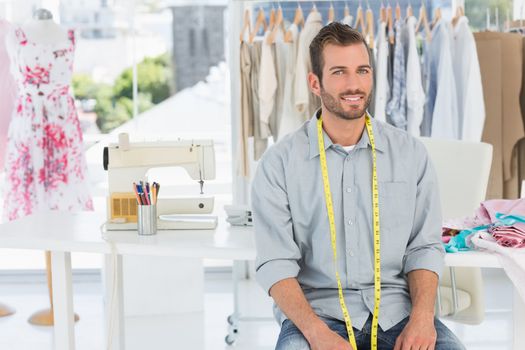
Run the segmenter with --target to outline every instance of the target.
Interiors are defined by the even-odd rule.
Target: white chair
[[[473,215],[475,210],[485,198],[492,160],[492,145],[484,143],[420,138],[427,150],[436,170],[439,184],[443,217],[445,219],[459,218]],[[436,311],[437,316],[468,324],[480,324],[484,318],[484,301],[482,277],[480,268],[463,268],[457,267],[445,269],[440,282]]]

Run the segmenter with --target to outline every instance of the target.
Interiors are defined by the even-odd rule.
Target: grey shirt
[[[317,315],[343,320],[338,294],[328,220],[319,159],[316,118],[315,116],[295,132],[288,135],[266,152],[258,165],[252,188],[252,198],[257,248],[256,279],[267,292],[278,281],[288,278],[297,278],[308,301]],[[414,269],[425,269],[440,274],[443,266],[444,252],[441,243],[441,211],[436,174],[423,144],[405,132],[373,119],[372,124],[376,142],[380,216],[381,256],[381,299],[379,324],[383,330],[387,330],[410,314],[411,304],[406,274]],[[354,328],[362,329],[374,305],[372,206],[372,152],[366,130],[354,149],[348,153],[339,145],[333,144],[325,132],[324,138],[337,232],[338,266],[346,302]],[[278,321],[282,323],[287,318],[276,305],[274,312]]]

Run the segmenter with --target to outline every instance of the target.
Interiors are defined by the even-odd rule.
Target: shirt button
[[[347,193],[350,193],[352,191],[350,187],[349,186],[346,190]]]
[[[349,252],[349,256],[353,257],[354,255],[353,251],[350,250]]]
[[[348,225],[353,225],[353,224],[352,220],[348,220]]]

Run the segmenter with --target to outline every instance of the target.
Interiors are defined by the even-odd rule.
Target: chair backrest
[[[421,138],[436,169],[439,185],[443,218],[448,219],[459,218],[473,215],[475,210],[485,198],[489,178],[492,159],[492,148],[490,144],[474,142]],[[480,268],[454,268],[457,288],[470,294],[470,304],[454,315],[449,318],[462,323],[475,324],[482,323],[484,316],[484,299],[481,272]],[[440,286],[451,287],[449,271],[445,271],[440,282]]]
[[[430,139],[422,137],[420,139],[426,147],[436,170],[439,183],[443,215],[444,219],[457,218],[471,216],[480,203],[485,200],[492,159],[492,145],[484,143],[462,141]]]

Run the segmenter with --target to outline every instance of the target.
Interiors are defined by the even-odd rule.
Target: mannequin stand
[[[54,326],[53,307],[53,297],[52,284],[51,261],[51,253],[48,251],[45,252],[46,260],[46,271],[48,287],[49,294],[50,300],[50,308],[38,311],[33,314],[27,321],[31,324],[41,326]],[[75,322],[79,321],[79,316],[75,313],[74,318]],[[1,304],[0,307],[1,310]]]
[[[6,304],[0,303],[0,317],[3,317],[11,315],[15,313],[17,311]]]

